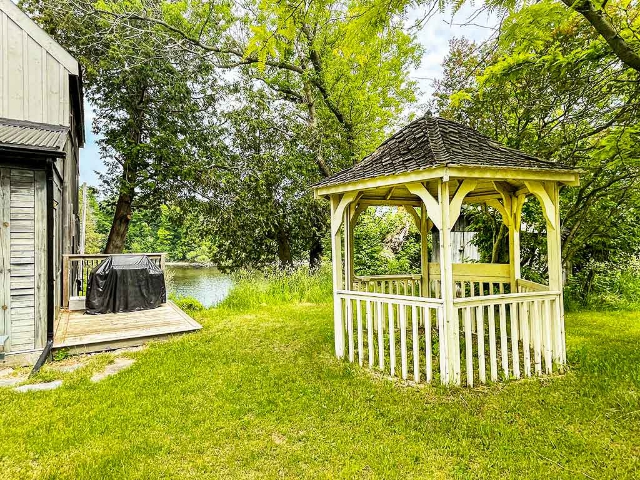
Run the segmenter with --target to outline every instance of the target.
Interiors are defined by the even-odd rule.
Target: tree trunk
[[[123,253],[126,238],[132,215],[132,205],[133,197],[130,193],[121,192],[118,198],[115,211],[112,225],[104,252],[105,254]]]
[[[288,233],[281,229],[277,232],[278,256],[280,268],[284,269],[293,267],[293,263],[291,250],[290,241]]]
[[[500,258],[500,254],[503,249],[504,240],[506,237],[507,231],[507,227],[501,222],[497,237],[493,245],[491,259],[491,263],[498,263]]]
[[[322,238],[318,236],[314,236],[309,250],[309,268],[312,272],[316,271],[320,268],[322,259],[323,249]]]

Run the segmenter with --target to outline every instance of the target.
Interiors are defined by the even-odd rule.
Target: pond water
[[[224,299],[229,293],[233,285],[233,281],[229,276],[222,273],[213,267],[174,266],[168,265],[166,267],[168,278],[168,292],[184,297],[188,296],[197,299],[203,306],[208,307],[216,305]]]

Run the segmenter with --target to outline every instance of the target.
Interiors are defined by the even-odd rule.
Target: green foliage
[[[303,267],[287,271],[276,269],[264,272],[252,271],[240,271],[234,274],[234,286],[229,295],[218,307],[239,310],[291,303],[319,303],[331,301],[333,293],[333,286],[330,265],[323,265],[319,270],[312,272],[307,268]]]
[[[601,36],[584,23],[578,13],[571,12],[556,2],[544,1],[512,11],[501,25],[500,35],[481,47],[463,39],[452,41],[444,70],[444,78],[436,82],[436,99],[434,105],[441,115],[463,122],[510,146],[530,153],[538,157],[577,167],[583,171],[580,188],[566,188],[561,193],[561,210],[564,265],[577,274],[591,262],[609,261],[614,253],[636,254],[639,250],[640,227],[636,219],[640,205],[640,151],[638,139],[640,115],[638,72],[627,68],[609,49]],[[545,223],[538,201],[530,198],[523,210],[523,221],[526,227],[522,236],[523,270],[532,279],[546,277]],[[507,239],[498,213],[489,208],[475,211],[474,227],[480,232],[476,239],[485,258],[506,259]],[[636,8],[628,5],[627,12],[635,18]],[[616,8],[622,8],[623,4],[615,2]]]
[[[80,189],[79,196],[79,215],[82,216],[83,209],[85,201],[87,202],[86,210],[85,243],[85,254],[97,254],[103,251],[110,226],[112,216],[105,218],[101,209],[100,204],[97,198],[97,193],[96,189],[88,186],[87,191],[86,199],[84,198],[83,189]]]
[[[640,260],[636,257],[623,257],[607,262],[599,262],[593,261],[588,264],[579,272],[570,278],[565,289],[565,302],[568,308],[574,310],[584,308],[603,311],[615,309],[636,310],[640,305]]]
[[[402,209],[396,208],[378,208],[370,207],[359,215],[354,231],[354,266],[355,274],[362,275],[399,274],[406,273],[420,273],[420,235],[411,216]]]
[[[55,351],[52,356],[54,361],[60,361],[65,359],[68,358],[69,354],[69,349],[63,348],[62,348]]]
[[[176,304],[179,308],[191,314],[195,312],[198,312],[204,309],[204,306],[196,299],[192,297],[184,296],[179,296],[172,294],[170,296],[170,300]]]

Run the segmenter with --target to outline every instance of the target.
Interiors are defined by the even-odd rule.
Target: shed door
[[[46,201],[44,197],[44,184],[35,186],[43,172],[17,169],[3,169],[0,179],[3,193],[2,212],[3,218],[2,237],[0,241],[2,245],[3,278],[3,306],[8,307],[3,310],[5,335],[10,335],[6,350],[12,352],[35,349],[41,347],[42,329],[41,306],[36,292],[42,293],[41,276],[46,275],[43,251],[36,259],[36,248],[41,245],[46,232],[45,223],[39,223],[37,232],[35,221],[41,219],[43,212],[41,207]]]

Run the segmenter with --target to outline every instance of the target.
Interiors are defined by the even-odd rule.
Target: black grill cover
[[[163,271],[146,256],[142,255],[121,255],[110,257],[99,264],[89,275],[86,298],[86,314],[98,314],[124,312],[151,309],[155,308],[166,302],[166,291]]]

